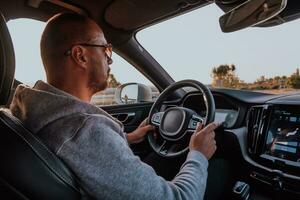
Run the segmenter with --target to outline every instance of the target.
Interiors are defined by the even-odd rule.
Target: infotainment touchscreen
[[[292,161],[296,162],[300,162],[300,112],[296,110],[284,109],[280,108],[275,108],[272,113],[271,119],[267,133],[266,150],[265,154],[283,159]]]

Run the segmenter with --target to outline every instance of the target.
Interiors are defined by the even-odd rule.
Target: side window
[[[10,20],[8,23],[8,27],[12,38],[15,52],[16,65],[15,78],[25,84],[32,86],[38,80],[46,81],[46,76],[40,54],[40,46],[39,46],[41,35],[45,27],[45,23],[37,20],[21,18],[21,19]],[[113,63],[111,66],[111,75],[108,88],[101,92],[96,93],[92,98],[91,103],[102,106],[103,105],[126,104],[147,101],[153,101],[158,96],[159,92],[145,77],[126,61],[115,53],[113,55]],[[136,93],[142,89],[148,94],[147,98],[143,98]],[[128,85],[120,91],[120,85],[125,84],[130,82],[140,83]],[[116,91],[122,92],[119,96],[116,95]],[[145,97],[145,95],[141,96]]]
[[[139,103],[144,102],[151,102],[155,100],[159,94],[158,89],[141,73],[137,70],[130,64],[126,60],[114,53],[112,59],[113,57],[113,64],[109,66],[111,69],[109,82],[108,87],[106,90],[96,93],[92,98],[91,103],[102,106],[104,105],[127,104]],[[137,93],[142,90],[143,95]]]
[[[40,54],[40,47],[39,45],[42,32],[45,26],[45,23],[40,21],[29,19],[22,18],[20,19],[11,20],[7,23],[14,46],[16,65],[15,78],[20,81],[28,85],[33,86],[37,80],[41,80],[45,81],[46,79],[45,71],[42,62]]]

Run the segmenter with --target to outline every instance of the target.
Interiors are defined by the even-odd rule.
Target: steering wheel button
[[[163,112],[158,112],[160,113],[155,113],[152,117],[152,122],[156,123],[160,123],[163,115]]]
[[[160,122],[160,117],[158,116],[156,116],[154,120],[156,122]]]
[[[191,120],[188,126],[189,129],[195,129],[197,125],[197,121]]]

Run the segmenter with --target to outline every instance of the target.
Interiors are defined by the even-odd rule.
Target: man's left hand
[[[145,138],[146,134],[150,131],[154,131],[155,129],[155,127],[151,125],[147,125],[147,119],[145,119],[139,126],[137,129],[132,132],[127,134],[127,140],[129,144],[132,144],[142,142]]]

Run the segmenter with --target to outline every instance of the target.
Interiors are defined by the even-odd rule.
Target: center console
[[[266,133],[265,145],[264,147],[262,156],[267,159],[274,161],[279,160],[286,163],[287,165],[291,165],[296,167],[300,167],[300,110],[294,109],[296,108],[291,109],[284,107],[274,106],[271,112],[269,124]]]
[[[248,130],[247,141],[247,150],[252,160],[259,164],[255,168],[254,166],[250,176],[254,179],[263,183],[271,186],[277,190],[287,191],[296,195],[300,195],[300,106],[276,104],[267,104],[265,105],[253,106],[249,111],[247,125]]]

